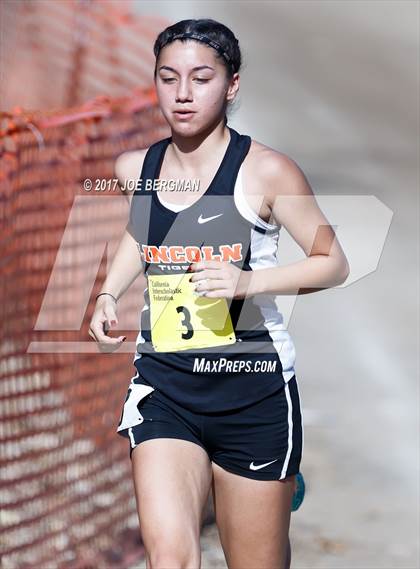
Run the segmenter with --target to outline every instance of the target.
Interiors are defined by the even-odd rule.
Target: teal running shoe
[[[292,512],[298,510],[302,503],[304,499],[305,493],[305,484],[303,476],[300,472],[296,474],[296,489],[293,498],[291,510]]]

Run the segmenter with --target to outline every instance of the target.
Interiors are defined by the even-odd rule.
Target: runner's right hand
[[[97,300],[95,310],[90,323],[89,334],[98,344],[99,350],[102,352],[113,352],[119,347],[126,338],[126,336],[112,337],[108,335],[108,333],[111,327],[118,324],[118,320],[116,312],[116,304],[112,297],[108,295],[102,295]]]

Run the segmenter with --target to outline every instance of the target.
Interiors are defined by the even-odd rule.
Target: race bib
[[[188,281],[192,273],[185,273],[180,275],[148,275],[148,283],[151,317],[151,336],[154,349],[158,352],[171,352],[190,349],[205,348],[235,343],[236,339],[226,298],[208,298],[194,295],[195,283]]]

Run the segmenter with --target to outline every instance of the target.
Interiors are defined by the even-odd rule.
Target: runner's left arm
[[[270,194],[267,198],[274,219],[278,226],[283,226],[305,253],[306,258],[297,262],[277,267],[257,270],[253,272],[247,296],[263,293],[282,294],[305,294],[333,287],[343,283],[349,275],[349,264],[335,233],[329,222],[319,207],[309,183],[300,167],[290,158],[278,152],[272,152],[261,169],[267,178],[266,187],[270,188]]]

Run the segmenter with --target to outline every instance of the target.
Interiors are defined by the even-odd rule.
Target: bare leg
[[[199,569],[201,564],[200,533],[204,510],[211,485],[212,474],[211,463],[206,452],[199,445],[186,440],[171,438],[157,438],[144,441],[135,447],[132,453],[132,469],[141,534],[146,551],[147,569]]]
[[[284,480],[264,481],[254,480],[228,472],[216,464],[212,463],[214,480],[213,487],[213,494],[216,519],[221,542],[229,569],[288,569],[290,565],[290,544],[288,535],[290,526],[291,506],[295,485],[295,476],[290,476]]]
[[[291,547],[290,540],[288,537],[287,551],[285,567],[285,569],[290,569],[291,561]]]

